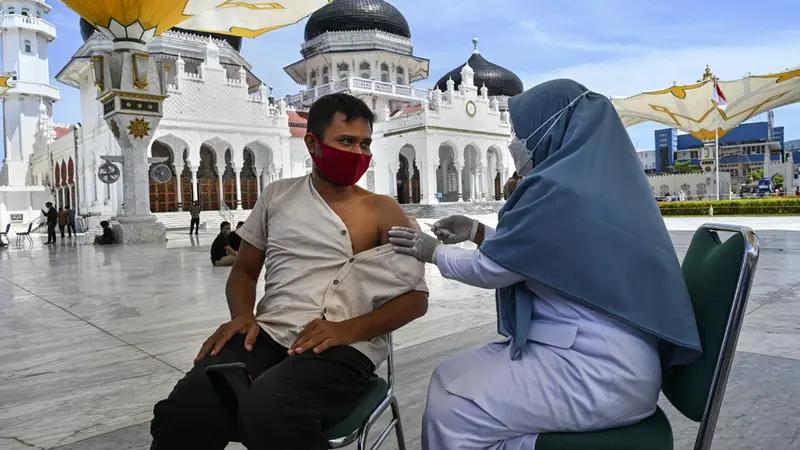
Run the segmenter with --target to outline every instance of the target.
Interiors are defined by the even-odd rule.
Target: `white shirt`
[[[237,233],[251,245],[265,252],[265,294],[256,307],[256,318],[260,325],[276,342],[287,348],[293,344],[302,328],[313,319],[319,318],[339,322],[372,312],[387,302],[410,291],[427,291],[424,276],[424,264],[415,258],[397,253],[387,244],[353,255],[351,242],[346,226],[314,188],[310,175],[298,178],[275,181],[266,187],[245,224]],[[370,359],[377,368],[388,355],[388,343],[385,335],[366,342],[356,342],[351,345]]]

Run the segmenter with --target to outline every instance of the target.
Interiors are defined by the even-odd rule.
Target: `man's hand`
[[[246,334],[245,343],[245,349],[250,352],[259,334],[260,328],[257,322],[253,316],[239,316],[220,326],[203,344],[195,360],[197,362],[210,353],[211,356],[216,356],[233,336],[237,334]]]
[[[319,354],[332,347],[337,346],[345,346],[355,342],[355,334],[350,326],[345,322],[333,322],[322,319],[315,319],[306,325],[288,351],[289,355],[300,354],[313,349],[314,354]]]

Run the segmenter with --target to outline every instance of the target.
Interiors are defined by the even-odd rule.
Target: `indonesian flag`
[[[714,79],[714,84],[713,99],[720,109],[724,110],[728,107],[727,99],[722,90],[720,85]]]

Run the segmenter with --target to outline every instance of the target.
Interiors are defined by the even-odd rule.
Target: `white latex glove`
[[[403,227],[393,226],[389,232],[389,241],[393,246],[394,251],[404,254],[412,256],[424,262],[435,264],[435,256],[437,247],[442,244],[437,239],[419,230]]]
[[[479,221],[462,215],[453,215],[440,220],[434,223],[432,229],[437,238],[446,244],[455,244],[467,241],[471,241],[475,238],[478,228]]]

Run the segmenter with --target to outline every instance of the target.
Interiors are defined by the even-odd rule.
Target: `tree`
[[[749,178],[751,182],[754,182],[759,180],[763,178],[764,177],[764,173],[763,168],[758,168],[760,169],[754,170],[750,173],[748,178]]]
[[[702,169],[698,166],[690,162],[686,161],[677,161],[671,166],[666,167],[673,173],[678,174],[682,174],[701,173]]]
[[[775,189],[778,189],[783,187],[784,179],[783,175],[777,174],[772,177],[772,181]]]

